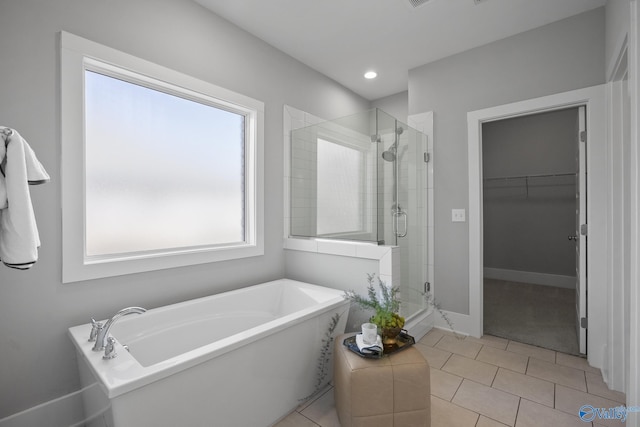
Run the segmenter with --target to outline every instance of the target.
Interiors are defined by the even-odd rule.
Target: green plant
[[[463,339],[465,337],[456,332],[453,324],[446,312],[442,310],[440,303],[437,302],[431,292],[430,290],[426,292],[421,292],[421,294],[425,300],[427,304],[432,306],[440,315],[447,324],[450,330],[457,339]]]
[[[430,287],[430,283],[425,283],[425,290],[424,292],[413,289],[408,290],[419,294],[424,300],[427,306],[433,307],[439,314],[446,323],[449,329],[457,339],[463,339],[466,337],[455,331],[453,323],[448,316],[447,312],[442,309],[440,304],[435,298]]]
[[[319,357],[316,371],[317,373],[317,379],[312,393],[303,398],[299,399],[299,401],[305,401],[316,395],[321,390],[326,378],[329,373],[330,361],[331,363],[334,338],[334,332],[338,324],[341,317],[341,313],[336,313],[331,318],[330,323],[323,339],[322,340],[322,345]]]
[[[375,278],[375,274],[367,274],[368,280],[367,297],[363,297],[352,290],[345,291],[344,298],[350,300],[361,308],[374,310],[374,315],[370,317],[370,322],[376,324],[380,329],[389,328],[403,328],[405,321],[404,317],[398,314],[400,307],[400,302],[398,298],[399,288],[394,286],[388,287],[378,276],[378,285],[380,289],[380,298],[373,284]]]

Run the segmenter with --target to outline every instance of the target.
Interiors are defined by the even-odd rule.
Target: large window
[[[93,71],[85,70],[86,249],[88,257],[210,245],[226,245],[244,242],[244,173],[245,115],[135,84]]]
[[[62,54],[63,232],[63,278],[64,282],[258,255],[263,253],[262,228],[261,153],[262,103],[196,79],[71,35],[62,33]]]

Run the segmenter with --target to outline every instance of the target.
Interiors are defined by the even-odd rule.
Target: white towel
[[[362,354],[380,354],[383,350],[383,346],[382,341],[380,335],[377,335],[377,340],[375,344],[371,345],[365,344],[362,334],[356,334],[356,343],[359,349]]]
[[[18,132],[4,127],[0,127],[0,193],[0,260],[9,267],[20,269],[29,269],[37,260],[40,241],[30,196],[28,185],[42,184],[49,181],[49,176],[26,141],[20,136]]]

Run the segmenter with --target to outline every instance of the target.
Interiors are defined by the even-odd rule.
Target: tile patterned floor
[[[432,427],[502,427],[506,426],[525,427],[552,426],[598,427],[625,426],[618,420],[596,420],[592,423],[582,422],[577,415],[578,410],[582,405],[589,404],[598,408],[613,408],[625,403],[625,394],[609,390],[603,381],[599,370],[589,366],[585,359],[492,336],[458,338],[448,331],[433,329],[425,337],[415,344],[431,365]],[[333,389],[330,385],[316,399],[301,406],[273,427],[340,427],[333,399]]]

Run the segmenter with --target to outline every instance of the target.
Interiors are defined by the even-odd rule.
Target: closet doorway
[[[483,263],[483,333],[572,354],[586,353],[586,288],[586,229],[580,225],[586,224],[586,207],[585,106],[573,107],[542,112],[483,123],[481,128]]]

